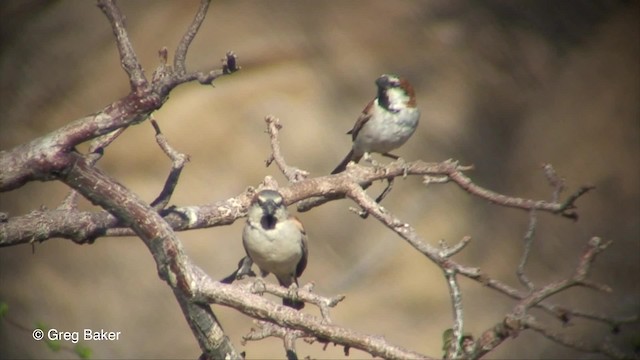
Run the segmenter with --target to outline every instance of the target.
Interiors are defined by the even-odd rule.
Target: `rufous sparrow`
[[[243,244],[249,259],[259,267],[262,278],[271,273],[275,275],[280,285],[294,291],[298,285],[297,280],[306,268],[308,255],[307,238],[306,233],[301,222],[287,211],[282,195],[278,192],[273,190],[261,190],[253,199],[248,213],[248,217],[243,232]],[[301,310],[304,306],[304,302],[283,297],[283,305]]]
[[[352,135],[352,149],[337,167],[330,174],[334,174],[344,171],[349,161],[359,162],[362,157],[373,152],[397,159],[398,157],[388,153],[398,148],[406,142],[416,130],[421,112],[416,107],[416,101],[414,89],[406,79],[392,75],[384,74],[375,81],[378,89],[376,97],[369,102],[357,120],[352,130],[347,133]]]

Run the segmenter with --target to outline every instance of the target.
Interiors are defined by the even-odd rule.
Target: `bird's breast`
[[[397,113],[392,113],[382,110],[375,113],[373,115],[362,128],[354,142],[354,148],[362,152],[371,152],[384,153],[389,152],[403,145],[411,136],[416,130],[420,115],[419,109],[414,108],[402,109]]]
[[[243,235],[243,241],[248,254],[251,258],[261,269],[277,274],[285,272],[289,272],[296,267],[303,255],[301,234],[295,226],[285,226],[279,223],[272,229],[264,229],[257,226],[247,226]]]

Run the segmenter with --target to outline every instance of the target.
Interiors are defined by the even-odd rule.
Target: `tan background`
[[[173,199],[176,205],[203,204],[232,197],[270,174],[285,182],[276,169],[263,167],[269,151],[263,118],[268,114],[278,115],[285,127],[281,133],[282,148],[289,163],[319,175],[327,174],[349,149],[348,131],[364,105],[375,94],[374,79],[382,73],[398,73],[412,80],[423,116],[417,134],[397,153],[409,160],[441,161],[452,157],[478,168],[469,175],[480,185],[508,194],[547,200],[552,195],[540,169],[541,162],[551,162],[572,188],[589,183],[598,189],[578,201],[581,218],[577,223],[542,214],[528,272],[537,285],[562,278],[570,273],[587,241],[593,234],[616,241],[596,262],[593,278],[615,288],[611,296],[577,288],[554,298],[569,306],[604,314],[627,315],[640,312],[640,169],[638,163],[640,140],[639,2],[602,1],[499,1],[475,2],[436,0],[395,2],[225,1],[215,2],[188,56],[189,69],[210,69],[230,49],[238,54],[243,71],[215,82],[215,88],[189,84],[176,89],[156,117],[174,147],[192,156]],[[119,342],[88,343],[97,358],[196,358],[200,351],[168,287],[160,281],[146,247],[137,238],[103,238],[88,247],[57,239],[36,245],[0,249],[0,300],[10,303],[10,317],[28,326],[39,320],[59,330],[104,329],[123,332]],[[107,21],[92,1],[43,2],[2,2],[1,105],[0,149],[6,149],[42,135],[78,117],[98,110],[129,91]],[[441,355],[441,333],[451,325],[451,311],[445,283],[439,270],[374,219],[364,221],[348,211],[349,201],[338,201],[301,215],[310,237],[310,262],[301,282],[315,281],[318,294],[347,294],[347,300],[333,312],[333,321],[436,357]],[[416,177],[398,182],[384,206],[417,228],[432,245],[442,238],[452,242],[470,234],[475,240],[457,259],[518,287],[514,272],[527,222],[526,212],[500,208],[471,197],[452,185],[422,186]],[[150,201],[159,193],[170,164],[154,142],[152,127],[145,123],[128,130],[107,151],[99,166]],[[163,46],[174,49],[197,7],[197,2],[122,2],[136,51],[149,76],[157,64],[157,50]],[[180,233],[188,254],[214,278],[228,274],[243,253],[240,238],[242,220],[231,226]],[[514,302],[463,279],[466,330],[477,335],[511,309]],[[62,184],[31,183],[18,190],[0,194],[0,210],[17,216],[42,205],[56,208],[68,190]],[[528,332],[496,349],[491,358],[597,357],[574,352]],[[282,358],[284,354],[278,339],[239,345],[253,322],[233,310],[213,307],[230,337],[251,358]],[[0,327],[0,357],[64,358],[68,353],[56,354],[4,322]],[[588,340],[611,336],[605,327],[578,320],[567,332]],[[342,358],[342,348],[298,343],[299,354],[320,358]],[[612,340],[629,348],[640,336],[637,328],[627,327]],[[369,358],[352,349],[351,358]]]

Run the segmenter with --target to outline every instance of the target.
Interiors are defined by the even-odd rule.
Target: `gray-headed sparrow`
[[[404,144],[416,130],[421,112],[416,107],[416,100],[413,88],[406,79],[386,74],[379,77],[375,82],[378,89],[377,96],[366,106],[353,127],[347,134],[351,134],[353,143],[351,150],[344,159],[331,173],[335,174],[344,171],[347,165],[351,161],[357,162],[366,154],[373,152],[379,153],[394,158],[398,157],[388,153]]]
[[[263,277],[271,273],[275,275],[280,285],[291,289],[293,284],[297,285],[297,279],[303,272],[307,263],[308,251],[305,231],[300,221],[288,213],[281,194],[273,190],[264,190],[255,195],[250,208],[246,224],[243,231],[243,245],[250,260],[258,266]],[[283,305],[297,309],[304,308],[304,302],[283,298]]]

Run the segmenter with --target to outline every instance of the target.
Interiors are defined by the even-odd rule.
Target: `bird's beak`
[[[277,207],[275,203],[271,201],[267,201],[269,202],[264,203],[263,207],[265,214],[266,215],[270,216],[274,216]]]
[[[376,81],[376,85],[380,88],[385,89],[389,87],[389,84],[388,77],[384,76],[380,76]]]

